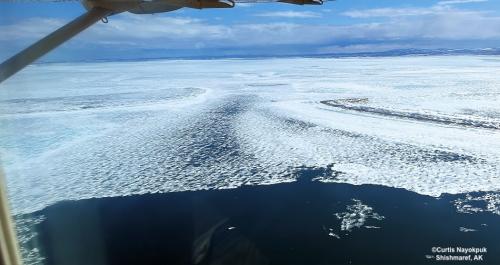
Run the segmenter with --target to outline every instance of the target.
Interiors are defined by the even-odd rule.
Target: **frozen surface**
[[[335,215],[341,222],[341,226],[339,230],[349,232],[356,228],[360,228],[370,219],[377,220],[381,220],[385,218],[372,210],[373,208],[356,199],[353,199],[353,204],[347,206],[347,212],[337,213]],[[380,228],[375,226],[364,226],[367,228]]]
[[[0,86],[0,153],[7,178],[9,194],[15,213],[29,213],[61,200],[189,190],[234,188],[243,185],[269,184],[295,180],[294,169],[298,167],[328,167],[331,174],[322,176],[321,181],[360,184],[377,184],[407,189],[422,194],[437,196],[443,193],[463,193],[475,191],[500,191],[500,61],[494,57],[468,56],[438,57],[362,58],[338,59],[296,59],[165,61],[47,64],[32,66]]]
[[[496,193],[492,193],[490,194],[478,195],[468,194],[463,198],[455,200],[454,204],[458,212],[462,213],[471,214],[481,212],[489,212],[500,216],[500,194]]]

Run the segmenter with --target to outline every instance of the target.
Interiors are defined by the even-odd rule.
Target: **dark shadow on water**
[[[60,202],[37,213],[46,217],[37,227],[42,252],[48,264],[214,264],[315,264],[455,264],[450,262],[438,262],[425,255],[433,255],[431,247],[486,247],[488,252],[483,257],[486,262],[457,262],[456,264],[500,264],[500,216],[486,212],[472,214],[458,213],[452,201],[465,195],[446,195],[438,199],[399,189],[370,185],[329,184],[309,180],[314,176],[325,174],[324,170],[310,171],[304,169],[298,182],[263,186],[245,186],[237,189],[170,193]],[[354,221],[366,215],[366,222],[350,231],[341,230],[342,221],[334,214],[345,213],[355,216]],[[348,206],[357,202],[372,208],[371,215],[375,213],[385,218],[370,218],[370,211],[362,213],[349,212]],[[460,226],[478,231],[464,233],[460,231]]]

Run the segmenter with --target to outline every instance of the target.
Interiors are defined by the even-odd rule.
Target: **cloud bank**
[[[146,49],[182,50],[195,53],[202,50],[213,51],[230,50],[251,51],[255,53],[275,52],[286,47],[291,51],[310,54],[341,49],[359,51],[375,51],[391,48],[403,48],[448,47],[455,45],[467,45],[471,47],[484,48],[500,40],[500,15],[494,12],[460,8],[456,5],[484,2],[486,0],[447,0],[428,7],[407,7],[401,8],[391,7],[351,10],[340,13],[339,16],[351,19],[350,23],[341,24],[321,17],[321,13],[306,11],[255,12],[252,17],[275,18],[284,18],[265,22],[256,19],[243,22],[227,23],[223,21],[202,19],[177,13],[168,13],[154,16],[144,15],[122,14],[110,18],[110,23],[106,24],[100,23],[88,30],[66,45],[66,49],[111,49],[140,51]],[[66,21],[44,18],[32,18],[7,25],[0,25],[0,45],[7,47],[28,43],[37,39],[64,24]],[[319,18],[320,23],[301,22]],[[290,20],[286,18],[299,18],[302,20]]]

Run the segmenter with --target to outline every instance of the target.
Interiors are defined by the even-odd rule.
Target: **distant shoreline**
[[[415,49],[393,50],[378,52],[337,53],[313,54],[297,54],[275,55],[230,55],[208,56],[171,56],[149,57],[127,58],[123,59],[115,58],[109,58],[82,60],[64,60],[42,61],[32,64],[35,65],[66,63],[86,63],[109,62],[132,62],[145,61],[168,60],[182,60],[186,61],[195,60],[251,60],[274,59],[284,59],[288,58],[292,59],[301,58],[336,59],[363,58],[412,57],[439,56],[500,56],[500,48],[491,48],[487,49],[477,49],[473,50],[469,49]]]

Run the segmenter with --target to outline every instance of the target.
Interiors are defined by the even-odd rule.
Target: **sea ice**
[[[0,153],[7,180],[9,196],[14,213],[30,213],[59,201],[89,198],[189,190],[234,188],[243,185],[259,185],[295,181],[295,168],[307,167],[328,168],[331,174],[318,176],[319,181],[358,184],[375,184],[402,188],[422,194],[437,196],[443,193],[492,192],[487,211],[496,212],[498,207],[491,200],[500,189],[500,122],[499,61],[483,56],[438,56],[390,58],[312,58],[241,60],[164,60],[155,61],[43,64],[32,66],[0,86]],[[354,108],[325,105],[324,101],[335,101]],[[457,206],[467,211],[467,202],[457,202]]]

